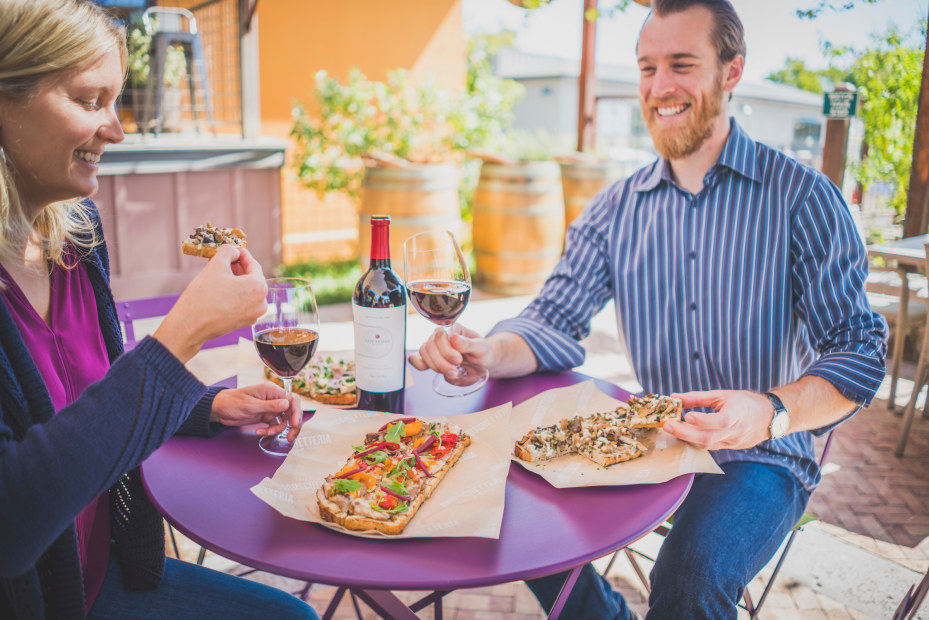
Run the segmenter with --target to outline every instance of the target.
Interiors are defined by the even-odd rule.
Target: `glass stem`
[[[451,344],[451,338],[453,333],[452,328],[454,323],[447,325],[443,325],[442,328],[445,332],[450,344]],[[450,379],[454,379],[459,377],[463,375],[465,371],[460,364],[455,367],[456,372],[454,377],[450,377]]]
[[[285,428],[279,433],[278,438],[283,441],[288,441],[287,436],[291,428],[289,421],[289,410],[284,414]],[[286,378],[282,377],[282,381],[285,392],[285,399],[290,403],[290,396],[292,392],[292,386],[293,378],[288,377]]]

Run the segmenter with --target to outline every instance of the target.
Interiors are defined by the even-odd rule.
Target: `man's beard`
[[[652,99],[642,104],[645,121],[652,138],[655,150],[665,159],[678,160],[690,155],[697,151],[712,134],[714,124],[722,109],[723,85],[723,73],[719,70],[713,87],[703,99],[703,104],[698,106],[696,101],[692,99],[688,101]],[[668,103],[689,103],[693,112],[691,121],[685,127],[667,127],[658,122],[653,115],[655,108]]]

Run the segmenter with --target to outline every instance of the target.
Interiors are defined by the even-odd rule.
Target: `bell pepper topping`
[[[443,445],[447,445],[454,446],[458,443],[458,434],[452,433],[443,433],[441,436],[441,441]]]
[[[423,426],[423,422],[419,420],[415,420],[405,425],[404,432],[405,436],[408,437],[414,436],[418,434],[422,431]]]

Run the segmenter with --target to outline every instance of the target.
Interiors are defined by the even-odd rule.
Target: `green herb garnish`
[[[374,452],[363,457],[369,464],[375,464],[383,462],[387,459],[388,455],[386,451],[380,450]]]
[[[407,495],[408,492],[405,486],[396,481],[390,480],[386,480],[380,484],[385,488],[393,492],[402,495]]]
[[[334,479],[334,488],[337,493],[350,493],[359,489],[363,486],[361,482],[348,479]]]
[[[385,441],[395,443],[399,443],[402,437],[404,437],[405,425],[403,422],[398,422],[389,428],[387,433],[385,437]]]

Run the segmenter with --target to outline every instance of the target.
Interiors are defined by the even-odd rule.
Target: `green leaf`
[[[405,486],[394,480],[385,480],[380,484],[385,488],[386,488],[395,493],[402,495],[408,495],[408,492]]]
[[[388,456],[387,452],[380,450],[372,453],[365,456],[364,459],[370,464],[375,464],[384,462]]]
[[[341,478],[334,480],[334,488],[337,493],[350,493],[358,490],[363,486],[361,482],[348,479]]]
[[[398,422],[390,426],[385,437],[385,441],[395,443],[399,443],[401,439],[404,435],[405,426],[403,422]]]

